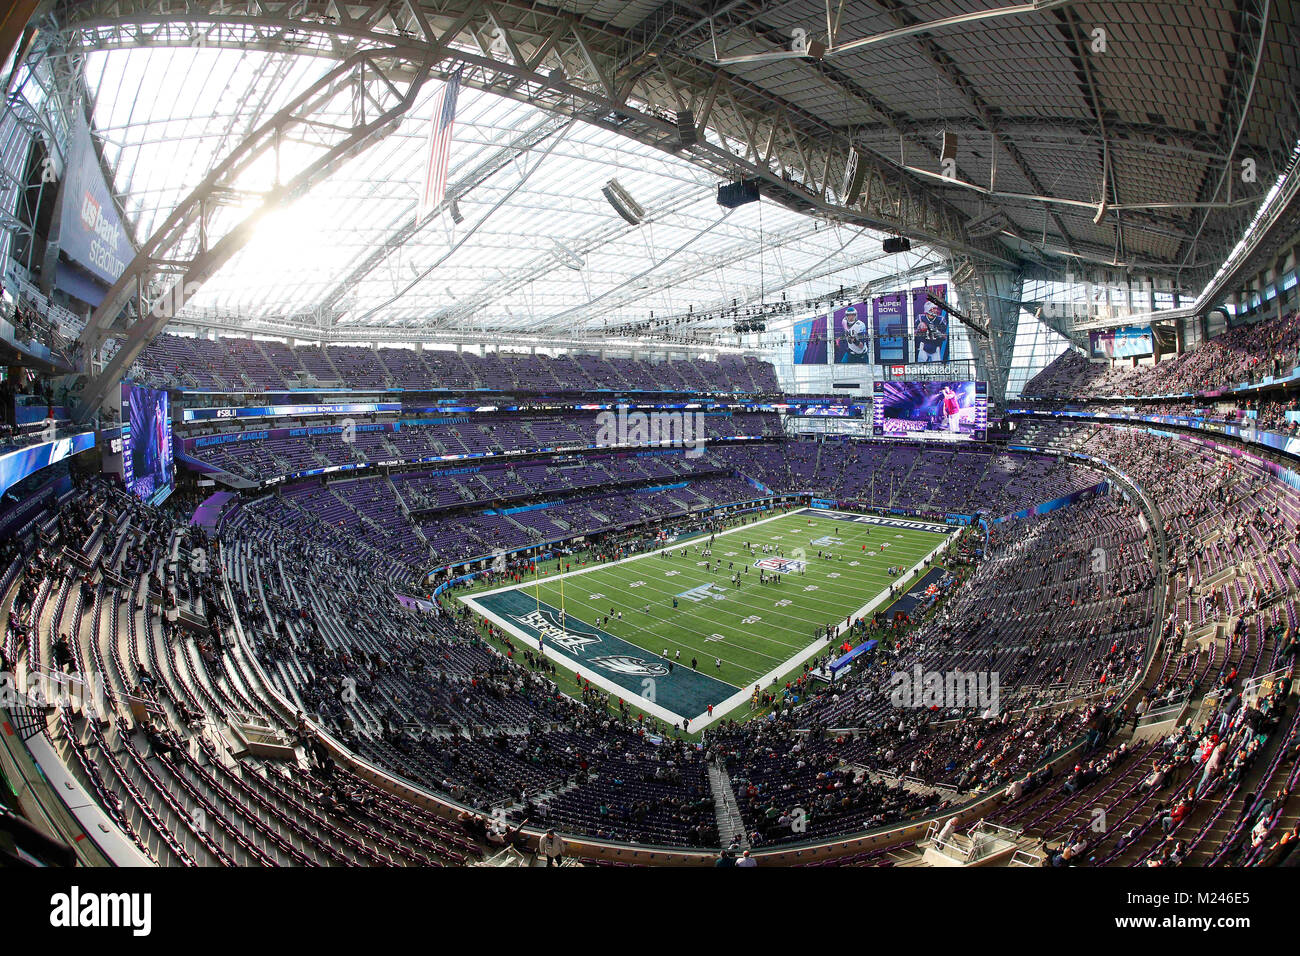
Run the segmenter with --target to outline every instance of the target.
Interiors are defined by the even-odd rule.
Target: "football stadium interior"
[[[1282,0],[18,0],[0,23],[0,238],[3,423],[0,427],[0,861],[28,867],[1024,867],[1257,869],[1298,863],[1300,716],[1294,683],[1300,628],[1300,7]]]

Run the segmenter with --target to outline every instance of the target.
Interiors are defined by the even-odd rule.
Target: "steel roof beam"
[[[423,60],[411,64],[394,51],[376,50],[355,53],[306,89],[264,125],[243,140],[169,216],[143,245],[91,316],[80,338],[84,355],[92,356],[108,336],[120,339],[121,348],[85,386],[74,413],[75,420],[85,421],[94,413],[146,345],[169,323],[175,305],[188,296],[247,243],[260,220],[270,211],[294,200],[349,158],[392,129],[412,103],[430,69],[436,47],[431,36]],[[260,157],[277,148],[282,137],[296,130],[303,133],[316,129],[325,149],[286,182],[277,184],[255,210],[209,247],[203,240],[209,200],[224,186],[231,185]],[[333,119],[322,126],[323,113],[338,97],[351,91],[353,106],[351,126],[343,127]],[[200,240],[198,254],[181,253],[179,269],[159,270],[159,261],[190,247],[197,230]],[[112,327],[130,301],[137,300],[141,316],[120,330]],[[403,79],[391,78],[385,72],[401,62]],[[374,102],[377,112],[361,108],[361,102]],[[159,310],[158,302],[170,304]]]
[[[782,102],[756,85],[685,57],[667,54],[677,93],[712,105],[698,145],[685,152],[690,160],[724,178],[740,174],[758,177],[769,193],[795,208],[815,209],[847,221],[947,246],[994,263],[1012,264],[1014,258],[999,242],[972,240],[963,230],[964,217],[936,194],[868,154],[874,188],[853,208],[843,205],[839,184],[852,147],[848,135],[814,116],[785,103],[788,128],[774,127],[771,118]],[[676,96],[653,70],[624,77],[615,72],[628,43],[622,34],[588,20],[507,0],[491,7],[497,24],[524,54],[552,38],[559,23],[566,26],[559,41],[552,40],[563,74],[483,54],[475,42],[471,49],[462,38],[450,58],[477,67],[466,83],[623,132],[666,151],[681,154],[674,117]],[[216,0],[195,0],[179,11],[160,1],[103,0],[60,6],[63,29],[80,34],[89,48],[180,45],[196,25],[206,25],[207,45],[265,49],[333,57],[357,44],[392,43],[400,50],[406,41],[398,21],[365,30],[353,22],[322,21],[317,5],[262,2],[253,14],[236,14]],[[432,22],[443,23],[453,16],[467,17],[478,32],[489,25],[487,12],[476,0],[448,0],[420,5]],[[766,163],[736,146],[773,137],[774,153]],[[797,164],[802,170],[798,178],[784,176]],[[709,93],[714,83],[726,96]]]

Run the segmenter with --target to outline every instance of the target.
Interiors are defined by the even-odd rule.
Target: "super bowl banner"
[[[915,339],[915,363],[945,363],[949,357],[949,317],[946,311],[936,304],[927,301],[927,292],[946,302],[947,283],[912,289],[912,309]]]
[[[79,112],[75,112],[69,131],[69,152],[63,185],[59,243],[61,251],[93,275],[110,285],[120,277],[134,253],[112,200],[91,141],[89,129]]]
[[[875,336],[875,363],[879,365],[901,363],[907,362],[905,301],[902,292],[878,297],[872,303],[874,332]]]
[[[867,307],[865,303],[860,303],[833,311],[835,350],[835,363],[867,364],[870,360],[867,320]]]
[[[810,319],[795,323],[793,327],[793,338],[794,348],[793,365],[810,365],[825,364],[827,360],[827,317],[822,315]]]

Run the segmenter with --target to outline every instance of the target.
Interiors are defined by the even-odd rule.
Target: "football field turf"
[[[473,594],[461,600],[536,651],[540,636],[548,657],[650,713],[674,723],[687,716],[694,730],[708,722],[707,707],[714,706],[714,720],[748,699],[756,683],[767,685],[825,648],[824,629],[888,603],[892,567],[910,571],[938,549],[954,529],[915,521],[806,509],[734,528],[717,536],[707,557],[708,537],[699,537],[625,560]],[[780,582],[760,584],[760,573],[765,580],[780,572]]]

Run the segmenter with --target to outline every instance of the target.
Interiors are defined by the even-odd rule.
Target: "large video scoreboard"
[[[123,477],[126,488],[143,500],[156,504],[166,499],[173,489],[174,475],[171,414],[169,396],[166,391],[147,388],[124,381],[121,386]]]
[[[957,440],[985,441],[987,436],[988,414],[987,383],[982,381],[875,381],[873,397],[873,435],[880,437],[951,441]]]

